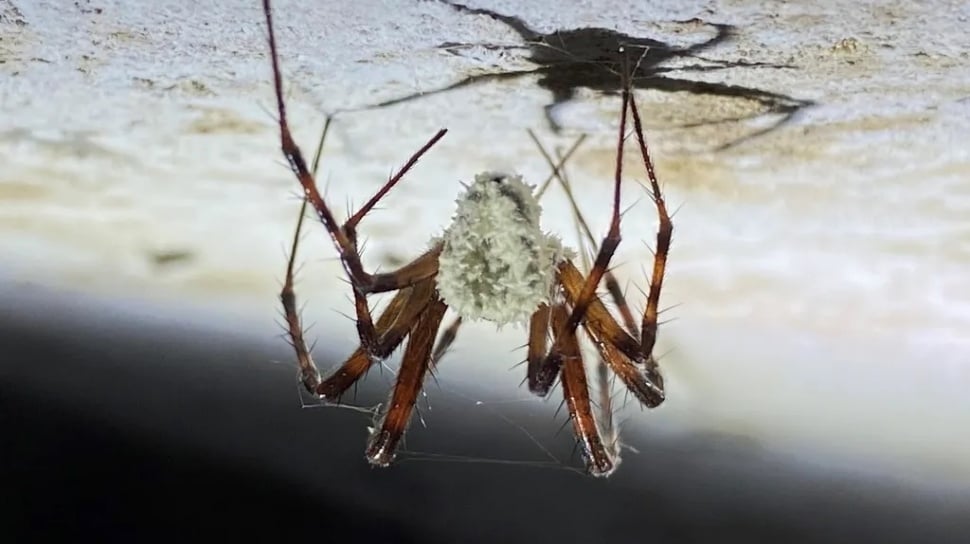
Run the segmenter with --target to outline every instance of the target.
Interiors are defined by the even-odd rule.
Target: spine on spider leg
[[[547,350],[551,311],[550,305],[542,303],[530,319],[529,338],[527,360],[527,378],[529,391],[538,396],[545,397],[549,392],[553,383],[558,375],[562,364],[561,358],[555,358],[547,357]]]
[[[653,408],[662,404],[665,399],[662,378],[653,365],[648,364],[636,364],[619,349],[608,341],[603,341],[602,336],[598,333],[587,323],[585,328],[600,355],[602,362],[606,364],[625,386],[638,400],[642,404],[648,408]]]
[[[628,81],[624,81],[624,86],[622,94],[622,106],[617,147],[614,182],[612,216],[608,233],[602,242],[593,267],[586,279],[579,296],[573,303],[573,308],[566,326],[574,333],[584,318],[590,305],[597,299],[596,292],[603,276],[609,268],[609,264],[621,240],[620,225],[620,214],[622,167],[622,158],[625,140],[627,113],[631,97]]]
[[[601,356],[595,365],[598,397],[598,419],[604,444],[611,458],[618,461],[620,457],[620,447],[619,424],[615,419],[615,413],[613,405],[612,386],[608,366]]]
[[[434,281],[429,279],[410,287],[406,287],[398,291],[378,318],[376,328],[379,339],[375,347],[370,351],[361,346],[334,372],[317,386],[314,391],[322,400],[336,401],[376,363],[388,357],[403,341],[417,317],[424,311],[431,299],[434,289]]]
[[[651,372],[650,358],[644,358],[640,344],[621,327],[598,298],[594,296],[585,314],[583,325],[603,359],[631,392],[647,407],[656,407],[664,401],[663,383],[657,372]],[[580,297],[583,284],[583,276],[572,262],[567,260],[559,265],[559,281],[567,302],[571,303]],[[561,344],[555,345],[549,356],[560,353],[563,348]]]
[[[585,323],[589,325],[592,330],[596,331],[600,339],[612,343],[632,360],[638,362],[642,362],[640,343],[627,333],[612,316],[599,298],[594,296],[590,301],[584,315]],[[580,299],[584,285],[583,275],[571,260],[565,260],[559,264],[559,282],[568,304],[575,304]]]
[[[563,355],[553,347],[553,349],[547,356],[543,357],[534,372],[530,372],[528,378],[528,385],[530,392],[540,397],[547,396],[560,372],[563,364]]]
[[[295,352],[300,370],[300,379],[305,388],[312,393],[320,384],[320,373],[312,359],[310,350],[305,341],[303,327],[299,314],[294,286],[294,276],[295,260],[308,201],[304,200],[301,206],[286,268],[284,284],[279,296],[283,308],[287,331],[291,345]]]
[[[608,450],[601,438],[596,416],[593,411],[588,381],[577,335],[567,327],[568,312],[564,305],[557,305],[553,310],[552,318],[554,331],[557,336],[555,344],[562,344],[561,388],[565,399],[576,437],[581,445],[582,452],[589,474],[601,477],[609,476],[619,464],[619,458],[612,455],[612,449]]]
[[[657,338],[659,304],[666,266],[672,238],[673,226],[655,171],[649,151],[636,101],[631,97],[629,105],[639,148],[650,184],[653,200],[657,209],[659,225],[656,238],[655,254],[651,282],[641,328],[641,344],[645,361],[645,367],[653,382],[657,384],[662,390],[663,382],[656,360],[652,352]]]
[[[410,336],[397,377],[396,382],[384,414],[379,420],[369,439],[365,455],[370,463],[376,466],[387,466],[393,461],[398,444],[402,438],[410,421],[412,410],[422,387],[424,378],[429,368],[435,339],[447,306],[439,299],[435,299],[418,318],[410,332]]]
[[[280,298],[283,308],[290,342],[295,352],[300,370],[300,379],[305,388],[312,393],[319,384],[320,380],[320,374],[312,359],[304,338],[302,326],[298,313],[296,299],[292,284],[292,272],[288,272],[284,287],[280,294]]]

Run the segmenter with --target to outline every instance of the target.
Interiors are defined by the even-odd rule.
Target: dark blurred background
[[[936,491],[812,463],[806,464],[760,448],[755,442],[728,436],[672,434],[627,437],[641,452],[627,452],[619,470],[609,480],[596,480],[563,468],[579,464],[567,456],[558,469],[525,462],[474,462],[473,458],[431,461],[405,457],[390,469],[372,470],[362,457],[368,415],[349,410],[302,408],[292,365],[271,363],[290,360],[284,341],[227,333],[228,326],[199,327],[199,316],[180,318],[64,293],[28,289],[2,292],[0,323],[0,416],[4,430],[0,461],[4,542],[51,537],[61,540],[100,541],[110,538],[153,540],[217,538],[383,542],[954,542],[970,540],[970,492]],[[473,404],[443,394],[434,404],[435,424],[419,433],[422,451],[462,451],[487,460],[537,459],[537,448],[504,418],[480,418]],[[524,404],[509,410],[523,412],[536,405]],[[557,426],[543,413],[540,425]]]

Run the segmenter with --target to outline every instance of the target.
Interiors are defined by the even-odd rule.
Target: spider
[[[389,466],[406,429],[425,377],[454,340],[463,320],[484,319],[500,324],[519,323],[528,324],[527,365],[528,390],[545,397],[558,378],[588,474],[608,477],[620,462],[613,446],[604,442],[593,409],[579,339],[580,326],[591,339],[602,360],[645,407],[656,407],[665,400],[663,382],[653,350],[657,334],[659,300],[673,227],[655,174],[628,77],[623,88],[610,226],[588,275],[584,276],[558,238],[539,228],[540,207],[532,188],[516,175],[492,172],[480,173],[459,198],[454,220],[423,254],[392,272],[371,274],[363,268],[357,242],[357,227],[361,220],[446,133],[444,129],[436,134],[359,210],[340,225],[318,190],[313,173],[323,145],[322,137],[312,169],[308,166],[288,127],[270,0],[263,0],[268,36],[282,152],[304,191],[304,209],[308,202],[332,238],[352,287],[359,346],[338,369],[324,379],[313,361],[303,333],[292,282],[297,243],[304,215],[301,211],[280,297],[290,340],[295,351],[303,387],[323,401],[336,401],[371,368],[406,342],[394,388],[368,439],[365,456],[373,466]],[[629,117],[632,122],[659,220],[652,279],[640,327],[624,311],[621,325],[596,294],[619,244],[622,159]],[[367,296],[385,292],[395,293],[375,321]],[[435,343],[448,307],[459,315]],[[622,294],[611,280],[610,292],[624,309]]]

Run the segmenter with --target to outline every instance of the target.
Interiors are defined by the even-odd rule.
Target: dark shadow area
[[[271,363],[287,357],[290,350],[268,325],[265,341],[197,328],[194,322],[68,296],[30,292],[0,293],[5,312],[0,317],[0,411],[4,432],[0,466],[6,504],[1,510],[4,537],[13,542],[45,536],[74,541],[200,539],[204,537],[317,541],[345,538],[357,542],[882,542],[963,542],[970,531],[970,495],[947,495],[849,474],[806,469],[743,440],[714,435],[629,437],[642,451],[630,454],[611,480],[597,480],[566,471],[524,465],[404,461],[388,469],[371,469],[362,458],[367,417],[344,409],[301,409],[293,365]],[[523,459],[536,454],[507,423],[477,419],[472,406],[438,399],[439,425],[420,431],[427,449],[453,452],[456,446],[488,458]]]
[[[685,127],[738,122],[765,116],[777,116],[776,120],[768,126],[754,131],[741,138],[723,145],[723,149],[764,134],[787,123],[802,109],[811,106],[813,102],[761,89],[718,82],[692,80],[676,77],[672,73],[708,72],[737,67],[781,69],[793,66],[737,60],[729,61],[705,58],[701,53],[732,38],[735,30],[731,25],[711,23],[697,19],[677,22],[687,27],[710,28],[715,33],[709,39],[682,48],[656,39],[628,35],[610,29],[594,27],[559,30],[546,34],[536,31],[520,18],[486,9],[475,8],[444,0],[436,0],[464,14],[486,16],[514,31],[523,41],[523,46],[450,42],[441,44],[440,48],[456,54],[464,48],[479,47],[495,50],[524,49],[527,53],[527,60],[537,66],[533,69],[487,73],[470,76],[442,88],[418,92],[360,109],[383,108],[440,93],[482,83],[534,76],[537,86],[551,92],[553,101],[544,107],[548,124],[555,133],[563,129],[552,114],[555,107],[574,98],[578,89],[583,88],[610,94],[619,93],[623,74],[632,72],[632,84],[635,89],[650,89],[668,93],[683,92],[735,100],[755,102],[758,106],[756,113],[726,118],[717,118],[680,125]],[[690,63],[671,65],[665,63],[684,58]]]

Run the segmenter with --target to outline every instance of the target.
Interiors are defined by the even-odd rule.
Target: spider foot
[[[393,437],[390,431],[382,429],[374,429],[371,434],[365,454],[367,461],[372,465],[378,467],[387,467],[392,463],[395,457],[397,438]]]
[[[605,478],[610,476],[620,464],[620,460],[618,456],[614,457],[602,456],[588,456],[584,451],[584,456],[586,459],[586,471],[590,476]]]
[[[563,363],[563,355],[553,352],[548,355],[542,362],[540,367],[533,373],[530,373],[528,377],[528,388],[530,392],[539,397],[546,397],[549,393],[556,379],[559,375],[561,367]]]
[[[636,393],[638,398],[647,408],[654,408],[665,402],[665,395],[664,380],[655,361],[652,356],[643,370],[645,380],[644,387]]]

